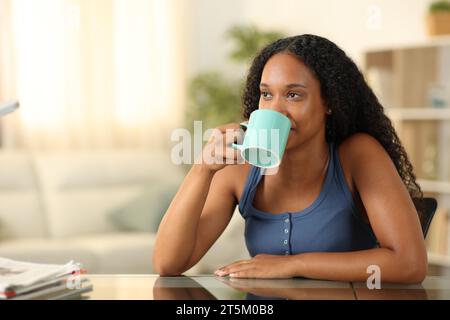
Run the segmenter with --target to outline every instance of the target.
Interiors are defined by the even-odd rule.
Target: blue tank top
[[[256,209],[253,205],[253,200],[264,169],[256,167],[251,167],[243,193],[239,202],[239,210],[245,221],[245,239],[247,248],[251,256],[263,253],[278,255],[287,255],[308,252],[336,252],[353,251],[373,248],[377,246],[377,240],[370,226],[364,222],[359,212],[355,207],[351,192],[348,188],[338,156],[337,149],[333,144],[329,144],[330,159],[324,183],[320,194],[310,206],[301,211],[273,214]]]

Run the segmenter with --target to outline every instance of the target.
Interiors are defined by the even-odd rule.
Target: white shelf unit
[[[424,192],[429,193],[442,194],[446,194],[450,195],[450,182],[448,181],[438,181],[422,179],[419,179],[418,182]]]
[[[428,262],[434,265],[438,265],[450,268],[450,257],[446,255],[437,254],[433,253],[428,253]]]
[[[428,248],[430,264],[444,266],[450,268],[450,106],[440,108],[428,106],[430,87],[439,84],[443,84],[450,88],[450,36],[428,40],[413,44],[399,44],[369,49],[365,53],[363,59],[365,76],[382,104],[385,108],[385,112],[392,122],[403,144],[414,167],[418,182],[426,196],[430,196],[438,199],[438,208],[426,239]]]
[[[384,110],[392,121],[402,121],[413,120],[417,121],[424,120],[435,120],[437,121],[450,120],[450,108],[388,108]]]

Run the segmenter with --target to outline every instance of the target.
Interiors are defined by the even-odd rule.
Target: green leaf
[[[220,125],[232,122],[238,122],[241,120],[242,108],[241,97],[245,83],[244,79],[246,75],[237,75],[235,79],[227,79],[222,75],[216,71],[209,71],[197,75],[190,82],[188,90],[188,104],[185,119],[185,124],[188,129],[193,130],[193,122],[197,120],[203,121],[203,130],[216,127]],[[266,45],[278,39],[284,37],[282,33],[275,31],[262,31],[254,26],[235,26],[226,32],[226,38],[232,42],[233,48],[229,55],[230,60],[236,63],[248,64],[255,55]]]
[[[261,31],[256,27],[251,25],[249,26],[233,26],[226,34],[227,38],[231,40],[234,45],[234,49],[231,51],[229,56],[232,61],[239,63],[247,63],[264,47],[270,43],[284,36],[281,32],[274,31],[266,32]]]
[[[448,1],[436,1],[430,4],[429,10],[431,13],[442,12],[449,12],[450,10],[450,2]]]
[[[186,115],[187,127],[192,129],[194,121],[199,120],[203,121],[203,129],[212,128],[225,123],[238,122],[241,117],[241,95],[242,81],[226,81],[217,71],[200,74],[193,79],[189,87],[189,96],[188,109]]]

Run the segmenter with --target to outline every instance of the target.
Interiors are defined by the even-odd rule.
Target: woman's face
[[[259,109],[271,109],[284,114],[291,120],[291,130],[286,148],[286,150],[295,148],[312,139],[321,138],[325,139],[326,109],[321,97],[320,90],[320,83],[305,64],[291,54],[285,53],[278,53],[271,57],[267,62],[263,70],[260,85],[260,94]]]

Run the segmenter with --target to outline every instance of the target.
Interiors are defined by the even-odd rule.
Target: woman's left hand
[[[242,260],[234,262],[215,271],[214,275],[221,276],[228,276],[238,278],[290,278],[296,276],[292,270],[294,269],[293,264],[293,256],[284,256],[264,254],[260,254],[249,260]]]

